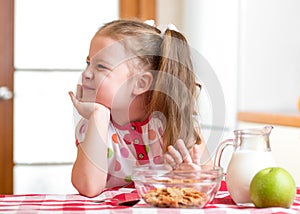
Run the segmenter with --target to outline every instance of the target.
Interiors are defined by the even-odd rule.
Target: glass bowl
[[[220,184],[223,177],[223,171],[221,167],[203,166],[198,170],[173,170],[171,166],[167,165],[144,165],[136,167],[133,171],[132,178],[138,193],[145,202],[152,207],[177,208],[202,208],[213,200],[220,187]]]

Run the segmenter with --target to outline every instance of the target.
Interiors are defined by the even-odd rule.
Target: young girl
[[[82,85],[78,85],[76,96],[71,92],[69,92],[74,106],[82,117],[76,128],[76,142],[78,146],[78,154],[72,170],[72,183],[80,194],[90,197],[100,194],[104,188],[125,185],[129,184],[133,167],[143,164],[157,164],[168,163],[176,169],[185,167],[198,168],[200,161],[200,157],[206,149],[195,118],[196,100],[196,84],[187,41],[181,33],[167,28],[163,33],[157,28],[141,22],[132,20],[118,20],[106,24],[96,33],[91,42],[87,62],[87,68],[82,74]]]

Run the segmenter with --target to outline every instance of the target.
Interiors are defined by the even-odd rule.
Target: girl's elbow
[[[72,183],[74,187],[78,192],[79,194],[90,198],[98,196],[104,189],[105,188],[105,184],[97,184],[97,185],[89,183],[90,182],[85,182],[79,181],[79,182],[72,178]]]
[[[83,190],[77,189],[77,190],[79,194],[84,196],[87,197],[92,198],[97,196],[101,193],[103,189],[100,191],[92,189],[85,188],[87,189],[81,189]]]

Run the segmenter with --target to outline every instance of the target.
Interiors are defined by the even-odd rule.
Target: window
[[[14,194],[31,193],[76,193],[70,182],[71,168],[76,156],[76,151],[74,135],[74,111],[68,94],[69,90],[75,90],[81,72],[84,68],[90,40],[99,27],[104,23],[118,18],[118,0],[42,0],[15,0],[15,72],[14,76],[15,80],[14,87],[15,92],[14,115]]]

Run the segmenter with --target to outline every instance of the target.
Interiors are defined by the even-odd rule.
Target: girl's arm
[[[108,127],[110,118],[110,114],[109,110],[105,107],[101,105],[97,105],[97,107],[91,114],[89,118],[88,129],[86,133],[85,141],[78,145],[78,151],[76,160],[73,166],[72,173],[72,183],[79,193],[85,196],[90,197],[98,196],[105,187],[107,175],[107,143]]]

